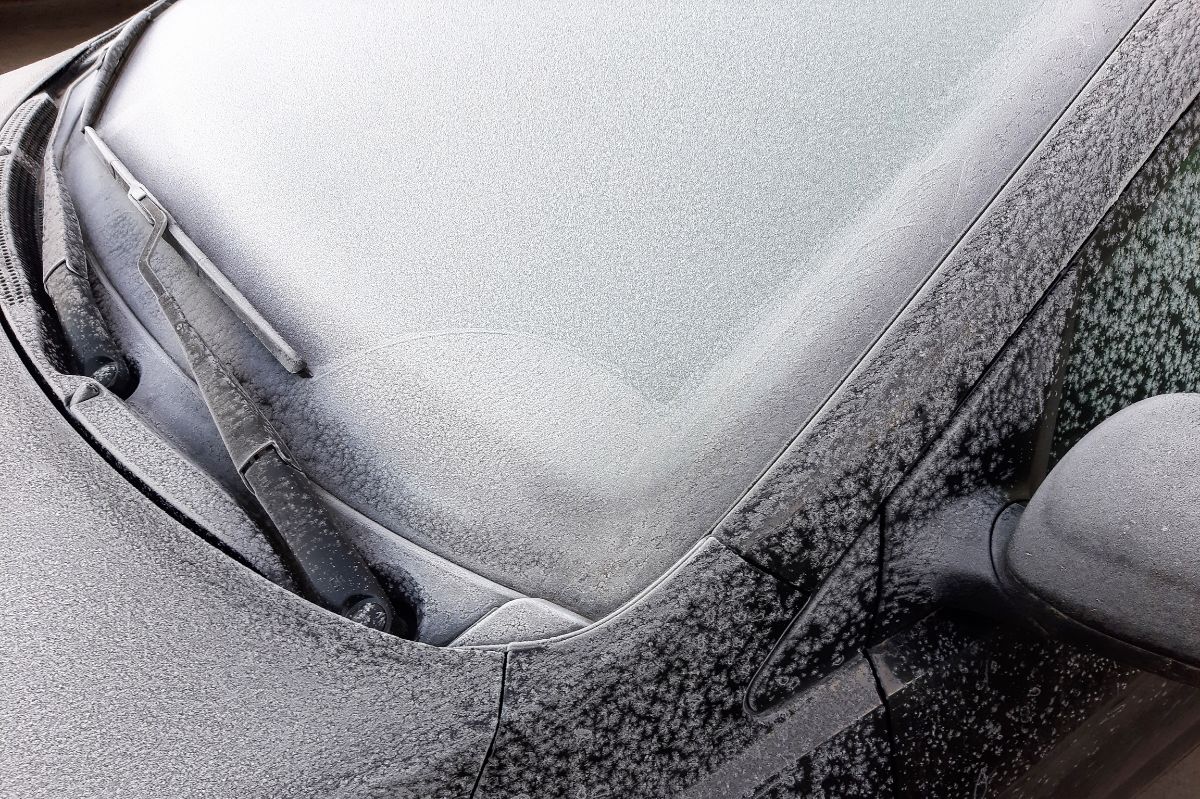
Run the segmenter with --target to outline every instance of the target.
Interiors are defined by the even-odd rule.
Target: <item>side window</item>
[[[1126,406],[1156,394],[1200,391],[1200,115],[1200,108],[1188,110],[1120,198],[1109,217],[1079,253],[1080,287],[1072,323],[1058,415],[1051,446],[1051,462],[1055,462],[1093,427]]]

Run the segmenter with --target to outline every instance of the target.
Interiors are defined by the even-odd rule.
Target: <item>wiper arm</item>
[[[279,548],[292,565],[303,594],[318,605],[366,626],[411,638],[415,632],[415,619],[408,607],[399,615],[362,555],[342,534],[325,504],[319,498],[310,479],[295,464],[278,433],[188,319],[180,304],[153,269],[152,255],[168,230],[171,222],[165,210],[114,157],[110,164],[126,185],[129,199],[154,226],[139,256],[138,268],[179,340],[202,397],[238,473],[272,522]]]

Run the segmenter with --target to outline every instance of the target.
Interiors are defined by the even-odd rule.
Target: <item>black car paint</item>
[[[759,521],[739,528],[737,515],[720,532],[732,549],[711,538],[638,604],[588,633],[494,652],[415,651],[404,669],[431,658],[488,664],[473,686],[450,676],[476,711],[475,732],[488,726],[480,684],[504,685],[492,712],[494,734],[477,777],[469,753],[451,767],[434,746],[422,749],[459,777],[444,784],[420,783],[429,795],[542,793],[566,782],[591,795],[667,795],[687,787],[708,796],[736,785],[752,796],[865,795],[994,795],[1007,786],[1040,795],[1020,778],[1053,757],[1078,724],[1136,691],[1188,719],[1195,708],[1189,690],[1156,683],[1089,653],[969,618],[925,616],[944,598],[896,576],[903,549],[946,530],[930,521],[964,498],[988,510],[966,516],[985,523],[1030,483],[1019,467],[1033,456],[1047,388],[1056,386],[1076,276],[1058,269],[1195,89],[1195,32],[1164,7],[1141,34],[1117,58],[1044,144],[1043,162],[1020,175],[956,251],[923,293],[766,481],[769,503],[750,497]],[[186,580],[171,560],[209,574],[214,594],[231,567],[239,573],[237,588],[264,599],[244,623],[299,637],[290,655],[310,663],[312,638],[322,629],[344,644],[332,662],[395,647],[314,611],[212,552],[198,552],[188,533],[132,491],[112,488],[146,528],[173,527],[166,545],[149,541],[126,551]],[[56,449],[58,459],[106,468],[86,446],[67,444],[67,430],[9,352],[3,371],[11,404],[7,418],[34,428],[9,431],[9,446]],[[415,787],[379,750],[345,777],[372,791]],[[1116,112],[1113,97],[1139,96],[1138,78],[1164,42],[1177,49],[1176,72],[1153,75],[1154,101]],[[808,638],[814,616],[835,633],[815,662],[777,654]],[[33,296],[20,286],[21,252],[6,250],[6,311]],[[882,612],[868,623],[845,621],[874,611],[878,514],[884,496]],[[802,726],[825,730],[823,739],[787,747],[788,758],[764,756],[773,737],[798,743]],[[98,526],[74,542],[65,531],[47,531],[54,548],[100,542]],[[30,208],[5,207],[6,235],[32,220]],[[1048,183],[1062,187],[1064,166],[1075,168],[1076,193],[1047,194]],[[117,504],[82,490],[73,509]],[[751,697],[756,675],[778,686],[761,699]],[[772,762],[776,772],[738,772],[742,762]],[[855,689],[866,673],[879,682],[884,696]],[[1110,146],[1109,158],[1069,151],[1071,147]],[[137,637],[136,619],[113,634]],[[784,664],[797,672],[770,677],[770,669]],[[870,438],[863,423],[890,433]],[[1020,334],[1012,332],[1039,302]],[[216,617],[234,624],[237,610]],[[844,556],[854,540],[862,551]]]

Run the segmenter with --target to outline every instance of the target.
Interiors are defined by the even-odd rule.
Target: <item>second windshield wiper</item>
[[[56,313],[67,347],[67,356],[78,373],[89,376],[119,396],[126,397],[133,389],[133,380],[128,363],[117,345],[98,305],[89,278],[89,265],[77,215],[59,166],[54,144],[62,117],[56,114],[42,162],[42,247],[43,287]],[[45,114],[58,111],[47,97]]]

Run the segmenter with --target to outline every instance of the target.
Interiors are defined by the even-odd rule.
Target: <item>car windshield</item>
[[[936,264],[937,257],[914,257],[906,273],[873,269],[873,247],[897,247],[896,231],[929,228],[929,246],[948,247],[933,221],[898,212],[899,199],[935,181],[964,184],[968,165],[954,155],[982,117],[1026,114],[997,100],[1020,74],[1027,32],[1070,4],[1029,1],[954,9],[931,3],[796,4],[742,3],[539,5],[517,12],[502,4],[366,5],[351,15],[327,3],[255,4],[194,0],[165,9],[131,51],[94,126],[103,139],[249,301],[306,359],[311,375],[299,378],[280,368],[247,334],[207,317],[229,336],[222,353],[320,488],[359,515],[493,581],[595,618],[611,611],[658,576],[715,525],[788,443]],[[146,294],[127,273],[107,205],[97,202],[102,169],[72,142],[64,169],[101,272],[178,368],[183,362],[167,328],[137,304]],[[161,394],[129,398],[163,426],[185,430],[164,411]],[[214,435],[199,425],[179,437]]]

